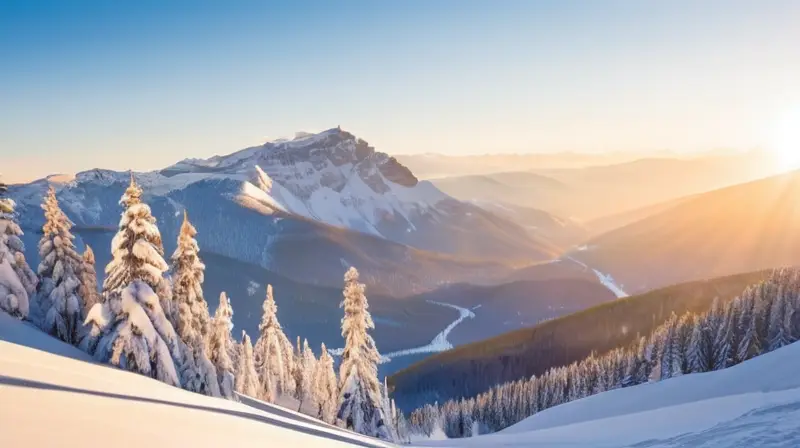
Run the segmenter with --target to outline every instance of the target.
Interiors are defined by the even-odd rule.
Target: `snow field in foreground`
[[[184,391],[135,374],[84,361],[86,354],[0,312],[0,447],[85,446],[91,440],[114,440],[119,447],[170,446],[217,447],[243,446],[306,447],[388,447],[392,445],[335,428],[295,412],[251,399],[239,403],[206,397]],[[741,446],[751,447],[800,447],[800,344],[793,344],[726,370],[684,376],[660,382],[611,391],[544,411],[498,434],[469,439],[417,442],[414,446],[465,447],[630,447],[692,447],[723,448]]]
[[[426,443],[427,446],[456,447],[525,447],[529,446],[558,447],[666,447],[681,446],[725,448],[734,446],[763,447],[800,447],[800,377],[796,373],[800,368],[800,344],[796,343],[725,370],[679,377],[659,382],[611,391],[555,407],[535,415],[499,433],[478,438]]]
[[[87,355],[0,312],[0,437],[3,448],[69,446],[83,447],[90,441],[114,440],[114,446],[137,448],[154,446],[233,447],[343,447],[347,446],[378,447],[390,446],[379,441],[329,426],[297,413],[263,403],[253,402],[258,408],[235,402],[207,397],[181,390],[148,378],[109,367],[79,360]],[[28,340],[35,349],[9,342]]]

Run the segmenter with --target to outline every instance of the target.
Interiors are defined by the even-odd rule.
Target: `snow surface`
[[[217,447],[222,446],[286,446],[309,447],[388,447],[392,445],[326,425],[302,414],[248,398],[239,403],[193,394],[135,374],[92,363],[84,353],[0,312],[0,409],[2,447],[53,447],[57,436],[59,446],[85,446],[86,440],[113,440],[118,447],[169,446]],[[791,447],[800,446],[800,343],[796,343],[725,370],[684,376],[660,382],[611,391],[546,410],[498,434],[469,439],[414,442],[417,447],[608,447]]]
[[[766,447],[800,447],[800,385],[800,344],[796,343],[725,370],[684,376],[650,384],[615,390],[552,408],[531,417],[497,434],[468,439],[439,442],[425,442],[425,446],[458,447],[526,447],[530,446],[587,447],[702,447],[716,448],[739,446]]]

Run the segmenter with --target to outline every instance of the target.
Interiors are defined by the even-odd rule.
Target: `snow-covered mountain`
[[[259,165],[272,180],[271,196],[287,211],[314,220],[392,239],[399,226],[405,226],[404,230],[409,233],[416,230],[413,222],[420,217],[435,210],[439,202],[450,198],[428,182],[419,182],[410,171],[388,155],[376,151],[363,140],[337,128],[315,134],[299,133],[295,140],[270,142],[263,145],[245,149],[226,156],[219,156],[204,160],[184,160],[159,172],[161,176],[189,181],[215,175],[236,178],[246,181],[256,179],[255,165]],[[254,189],[246,186],[243,193],[259,196]],[[391,227],[386,225],[387,219],[397,224]]]
[[[188,159],[161,170],[135,174],[157,219],[165,242],[175,240],[183,210],[187,209],[199,232],[198,239],[203,249],[262,266],[295,278],[305,275],[298,271],[306,263],[319,263],[323,258],[337,270],[321,283],[340,282],[345,268],[352,264],[368,272],[377,264],[386,274],[401,275],[392,282],[415,285],[412,291],[434,287],[443,282],[474,280],[502,274],[503,269],[489,268],[485,263],[516,264],[553,258],[556,250],[551,244],[533,239],[522,227],[472,204],[452,199],[428,182],[418,180],[406,167],[347,132],[336,128],[316,134],[301,134],[293,140],[272,142],[210,159]],[[129,181],[129,173],[95,169],[71,177],[53,176],[27,184],[11,186],[10,194],[17,202],[22,226],[30,231],[41,227],[43,216],[39,206],[48,185],[55,185],[62,208],[81,229],[114,229],[120,217],[118,200]],[[405,278],[396,264],[428,265],[425,271]],[[305,252],[317,248],[320,252],[330,248],[325,256]],[[455,268],[466,263],[467,269]]]

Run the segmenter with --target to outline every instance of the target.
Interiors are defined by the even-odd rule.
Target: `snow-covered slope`
[[[139,375],[80,360],[86,356],[81,352],[17,321],[0,312],[0,437],[0,445],[5,448],[82,447],[93,441],[113,441],[115,447],[141,448],[150,446],[195,447],[318,447],[384,447],[390,445],[327,425],[292,411],[262,403],[255,407],[187,392]]]
[[[549,409],[497,434],[449,442],[431,442],[431,446],[474,447],[512,447],[545,446],[574,447],[729,447],[739,446],[760,447],[800,447],[800,377],[796,374],[800,367],[800,344],[796,343],[725,370],[685,376],[660,382],[611,391]]]
[[[0,446],[13,447],[85,446],[87,440],[114,440],[119,447],[166,446],[218,447],[223,446],[286,446],[321,447],[386,447],[390,445],[329,426],[289,410],[262,403],[236,403],[189,393],[141,376],[86,361],[86,355],[0,312]],[[419,442],[417,446],[464,447],[689,447],[792,447],[800,445],[800,386],[800,344],[794,344],[726,370],[676,378],[671,380],[608,392],[544,411],[498,434],[460,440]]]

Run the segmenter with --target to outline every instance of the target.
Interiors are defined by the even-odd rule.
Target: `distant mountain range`
[[[467,280],[479,282],[507,275],[513,267],[554,258],[560,250],[550,242],[537,239],[519,225],[475,205],[452,198],[427,181],[419,181],[409,169],[348,132],[336,128],[316,134],[302,134],[293,140],[272,142],[210,159],[188,159],[158,171],[135,174],[157,219],[165,241],[175,240],[183,210],[187,210],[199,232],[198,239],[204,250],[265,267],[287,277],[314,284],[339,286],[346,267],[357,266],[367,281],[389,295],[404,295],[432,289],[442,284]],[[115,229],[121,210],[117,203],[130,178],[128,173],[94,169],[69,178],[55,176],[10,188],[10,196],[17,201],[22,227],[36,231],[44,220],[39,206],[48,185],[55,185],[61,206],[80,229]]]
[[[640,292],[676,283],[771,268],[800,265],[800,207],[797,202],[800,192],[800,172],[791,172],[690,197],[665,210],[620,228],[609,231],[588,241],[586,250],[577,252],[572,255],[595,268],[610,274],[630,292]]]
[[[562,152],[505,153],[472,155],[449,155],[433,153],[406,155],[396,155],[397,159],[423,179],[434,179],[448,177],[489,174],[501,172],[552,169],[573,169],[626,163],[644,158],[689,158],[694,155],[682,154],[667,150],[660,151],[618,151],[587,153],[566,151]],[[729,155],[732,151],[724,150],[704,152],[702,156],[721,155]]]
[[[572,219],[588,227],[588,223],[602,218],[667,202],[683,197],[768,176],[774,172],[773,165],[765,161],[761,152],[748,152],[685,159],[665,158],[640,159],[617,164],[565,169],[532,169],[449,177],[431,180],[439,189],[458,199],[498,203],[542,210],[562,219]]]

